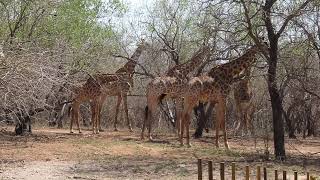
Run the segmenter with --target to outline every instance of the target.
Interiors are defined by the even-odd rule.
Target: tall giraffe
[[[132,86],[133,88],[133,80],[134,70],[137,64],[137,62],[142,53],[143,49],[144,51],[145,49],[148,44],[142,40],[142,43],[140,44],[126,64],[121,68],[116,71],[115,74],[122,75],[127,75],[125,76],[124,76],[126,80],[130,86],[129,87],[125,85],[124,86],[120,91],[109,93],[104,93],[101,98],[101,101],[98,106],[98,110],[99,114],[100,114],[102,107],[103,104],[107,96],[117,96],[116,112],[115,116],[114,125],[114,130],[118,132],[117,125],[117,121],[121,102],[123,102],[123,104],[125,112],[127,124],[130,131],[131,133],[132,131],[131,123],[130,121],[128,113],[127,100],[127,96],[129,91]]]
[[[72,126],[74,121],[76,121],[80,134],[81,130],[79,124],[79,107],[81,103],[86,101],[90,101],[92,114],[92,118],[93,132],[98,134],[99,130],[97,127],[100,123],[100,114],[102,107],[103,103],[107,96],[118,96],[118,100],[116,112],[116,120],[120,103],[123,100],[127,118],[128,125],[131,132],[132,131],[130,122],[128,117],[127,100],[127,94],[130,88],[133,84],[133,77],[134,69],[138,59],[145,48],[146,43],[143,40],[142,43],[138,45],[138,47],[128,62],[114,74],[96,74],[90,77],[83,86],[75,90],[75,96],[72,102],[72,114],[70,126],[70,131],[72,134]]]
[[[253,64],[260,49],[256,44],[249,49],[240,57],[230,62],[215,67],[210,70],[207,75],[192,78],[186,85],[186,87],[183,87],[183,93],[180,94],[184,97],[184,108],[181,116],[182,120],[182,127],[180,133],[180,142],[183,146],[183,139],[184,129],[186,129],[187,139],[187,145],[190,146],[190,141],[189,128],[192,109],[197,105],[199,101],[204,102],[210,102],[213,104],[217,104],[216,109],[217,107],[216,132],[216,146],[219,147],[219,129],[222,128],[223,132],[225,147],[229,148],[227,140],[226,128],[225,123],[226,103],[226,99],[228,95],[230,90],[230,86],[239,75]],[[267,50],[267,46],[260,47],[263,51]]]
[[[246,135],[247,134],[249,130],[253,131],[252,122],[252,115],[254,111],[254,107],[252,95],[253,97],[253,95],[252,91],[250,87],[251,86],[250,79],[251,70],[249,67],[245,72],[245,77],[235,84],[233,88],[236,111],[236,123],[238,124],[236,127],[235,132],[239,130],[240,129],[243,133],[243,129]]]
[[[147,105],[145,111],[145,117],[142,129],[141,135],[141,139],[144,139],[144,131],[148,122],[148,137],[151,141],[151,126],[154,114],[158,105],[162,100],[165,97],[173,98],[174,99],[178,97],[180,92],[176,90],[180,89],[180,86],[186,82],[187,82],[187,75],[191,72],[203,62],[205,58],[209,55],[210,49],[208,46],[204,46],[198,50],[193,56],[190,60],[182,64],[175,66],[166,72],[165,76],[157,77],[151,81],[148,85],[147,90]],[[176,105],[178,118],[181,111],[179,108],[181,109],[182,103],[181,105],[182,100],[180,97]]]

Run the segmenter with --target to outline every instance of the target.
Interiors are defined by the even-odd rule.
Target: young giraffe
[[[78,116],[79,116],[79,107],[82,102],[86,101],[90,101],[92,114],[92,118],[93,132],[98,134],[100,127],[98,130],[97,126],[100,126],[100,113],[102,108],[102,105],[105,100],[107,96],[118,96],[118,103],[116,109],[116,120],[117,118],[120,102],[123,100],[127,118],[128,125],[131,132],[132,131],[130,122],[128,117],[127,100],[127,94],[130,88],[133,84],[133,79],[134,68],[137,63],[137,61],[145,47],[145,43],[143,40],[135,52],[132,56],[128,63],[127,63],[114,74],[96,74],[89,78],[86,82],[82,87],[77,89],[75,93],[76,95],[72,103],[72,114],[70,126],[70,131],[72,134],[72,126],[74,121],[76,121],[80,134],[81,132]]]
[[[131,86],[128,82],[129,76],[123,75],[100,74],[89,78],[86,83],[75,91],[76,95],[73,100],[71,105],[72,113],[70,127],[70,133],[73,133],[72,128],[74,120],[75,121],[79,130],[79,134],[81,131],[79,124],[79,108],[81,103],[86,101],[90,101],[91,106],[93,133],[98,133],[99,131],[98,124],[100,124],[100,120],[98,117],[99,109],[98,105],[102,102],[101,97],[105,94],[109,94],[113,92],[121,91],[122,88],[126,86]]]
[[[240,57],[233,61],[215,67],[211,69],[207,75],[192,78],[186,85],[184,88],[183,86],[184,92],[180,94],[184,97],[184,108],[181,116],[182,120],[182,127],[180,133],[180,142],[183,146],[183,139],[184,129],[186,129],[187,145],[190,146],[190,137],[189,133],[190,117],[193,107],[197,105],[199,101],[204,102],[210,102],[213,104],[218,104],[214,107],[216,107],[217,116],[216,121],[216,146],[219,147],[219,128],[222,128],[223,132],[225,146],[227,149],[229,148],[227,140],[226,128],[225,124],[226,102],[226,98],[229,93],[230,89],[230,85],[233,83],[235,78],[239,77],[240,73],[250,67],[256,59],[256,55],[260,49],[256,44],[249,49]],[[267,47],[264,47],[260,50],[266,50]]]
[[[236,132],[240,129],[245,131],[245,134],[247,134],[249,130],[249,128],[252,132],[253,130],[251,119],[254,110],[254,106],[252,98],[253,94],[250,87],[250,74],[251,69],[249,67],[245,72],[245,77],[235,84],[233,88],[234,90],[234,96],[236,111],[236,123],[238,123],[237,128],[236,126],[235,132]]]
[[[100,97],[100,102],[98,105],[98,114],[99,116],[101,111],[103,103],[108,96],[117,96],[116,115],[115,113],[114,130],[118,132],[117,125],[117,121],[121,102],[123,102],[123,104],[125,112],[127,124],[128,127],[130,132],[132,132],[131,122],[129,118],[128,112],[127,101],[127,95],[131,87],[133,87],[133,80],[134,70],[137,64],[137,62],[140,56],[145,49],[148,44],[142,40],[142,42],[138,47],[127,63],[121,68],[116,71],[115,74],[122,74],[126,75],[125,78],[130,86],[130,87],[124,84],[124,86],[121,91],[113,92],[109,93],[111,94],[103,93],[102,97]],[[100,120],[100,116],[98,117]]]
[[[147,105],[145,111],[145,117],[142,129],[141,135],[141,139],[144,139],[144,134],[145,126],[148,125],[148,137],[150,141],[152,139],[151,135],[152,121],[154,118],[154,114],[158,105],[164,97],[169,97],[174,99],[179,97],[179,90],[181,85],[187,82],[187,75],[200,65],[204,59],[209,55],[210,49],[208,46],[204,46],[197,51],[190,60],[185,63],[175,66],[168,71],[165,76],[157,77],[151,81],[148,85],[147,90]],[[176,105],[177,113],[178,118],[182,108],[182,99],[178,98]]]

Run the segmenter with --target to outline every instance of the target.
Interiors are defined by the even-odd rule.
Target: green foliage
[[[121,1],[117,0],[103,1],[105,0],[66,0],[60,1],[50,0],[16,1],[2,0],[0,3],[0,41],[6,41],[7,43],[20,42],[34,42],[44,48],[52,48],[57,44],[63,42],[64,46],[72,50],[73,68],[79,69],[88,68],[93,60],[94,62],[100,54],[106,55],[109,52],[119,48],[115,38],[118,34],[110,22],[114,16],[120,17],[126,12],[127,8]]]
[[[84,1],[79,0],[75,1],[67,1],[59,6],[55,9],[54,16],[47,18],[47,31],[52,32],[56,36],[64,37],[71,44],[76,47],[80,47],[88,41],[99,44],[104,42],[102,41],[109,38],[113,35],[113,31],[111,27],[104,26],[97,21],[100,11],[101,6],[102,8],[102,2],[97,0],[89,1]]]
[[[46,0],[40,1],[36,0],[34,1],[23,1],[19,2],[15,1],[1,1],[0,6],[0,26],[0,36],[4,39],[10,36],[20,39],[22,41],[24,40],[40,38],[46,43],[53,43],[57,39],[64,39],[71,45],[74,47],[79,48],[85,43],[98,44],[103,44],[108,39],[115,35],[115,32],[112,26],[101,17],[116,14],[120,15],[125,12],[126,8],[120,1],[114,0],[105,3],[101,0],[73,0],[57,1]]]

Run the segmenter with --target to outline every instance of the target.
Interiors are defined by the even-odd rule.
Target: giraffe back
[[[259,51],[257,46],[254,46],[249,49],[240,57],[230,62],[220,65],[217,66],[211,69],[208,73],[208,75],[212,77],[217,81],[221,83],[232,84],[233,80],[237,77],[244,71],[248,68],[252,66],[256,59],[256,55],[258,51]]]

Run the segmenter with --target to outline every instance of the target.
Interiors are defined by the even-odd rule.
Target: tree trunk
[[[292,107],[293,109],[294,105],[291,105],[288,109],[287,113],[286,111],[285,113],[284,109],[282,109],[283,115],[286,121],[286,123],[288,130],[288,134],[289,138],[296,139],[295,133],[295,129],[292,122],[291,118],[290,114],[291,116]]]
[[[194,135],[195,138],[199,138],[202,137],[203,131],[204,128],[206,123],[205,114],[205,105],[203,103],[199,103],[199,105],[195,108],[194,109],[194,113],[196,117],[197,121],[197,127],[195,132]]]
[[[282,113],[282,100],[279,94],[279,90],[277,88],[276,71],[277,67],[277,63],[278,57],[277,58],[278,46],[278,39],[276,38],[269,38],[270,42],[270,56],[268,74],[268,90],[270,95],[271,101],[272,111],[273,125],[274,141],[275,155],[277,159],[281,159],[281,160],[285,158],[284,133],[284,123]]]
[[[206,112],[205,109],[205,104],[201,103],[200,102],[198,107],[194,108],[194,112],[196,116],[197,122],[197,127],[195,132],[194,135],[195,138],[199,138],[202,137],[204,127],[205,128],[208,123],[207,123],[209,119],[212,115],[214,106],[211,104],[210,103]]]

